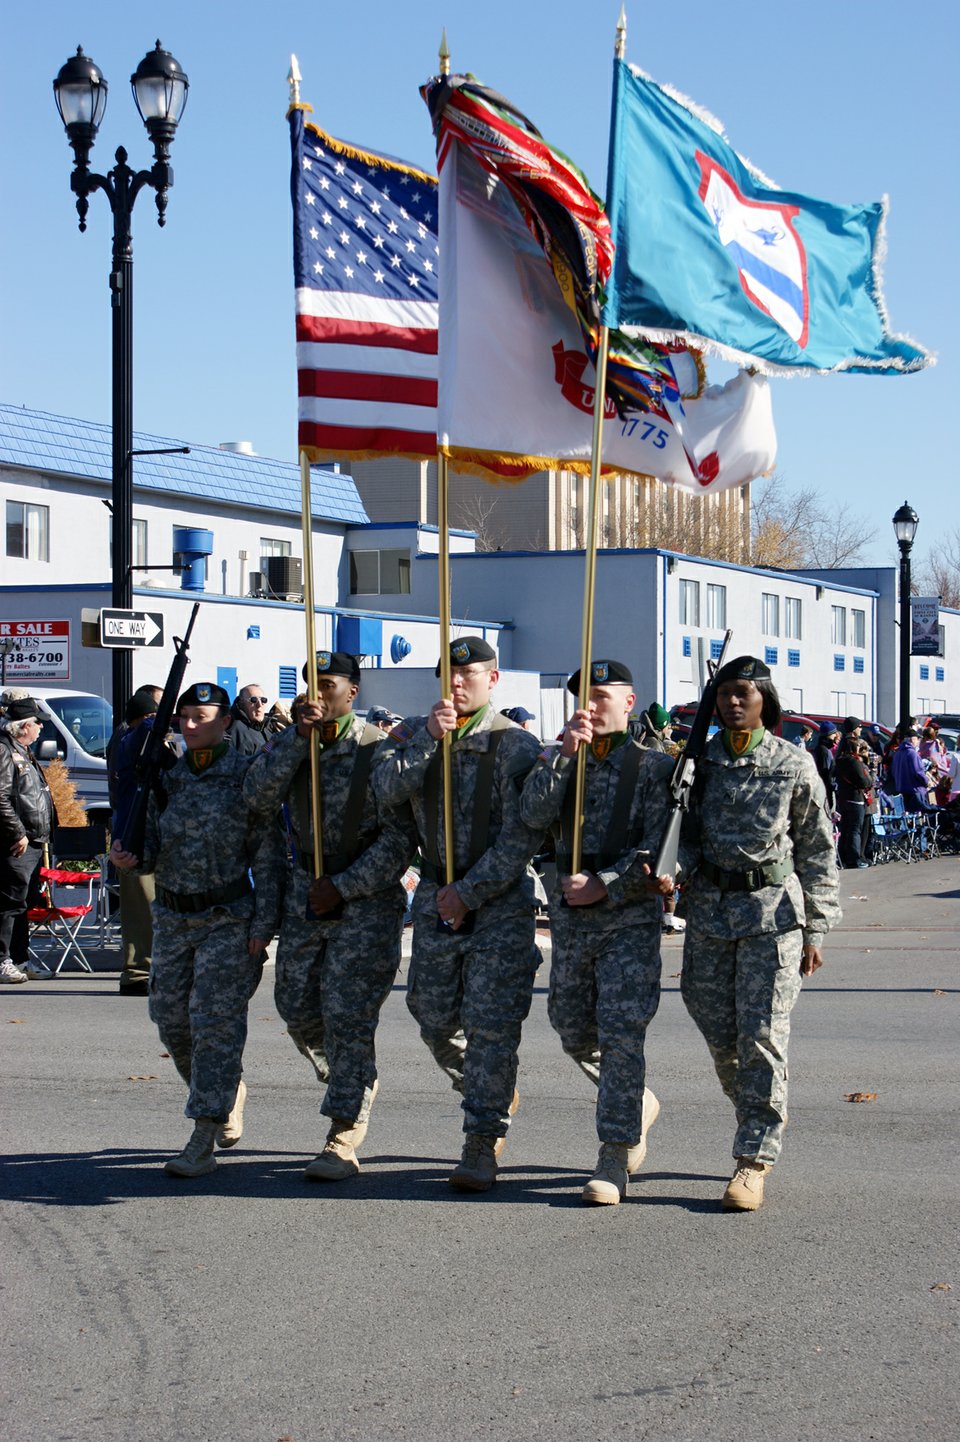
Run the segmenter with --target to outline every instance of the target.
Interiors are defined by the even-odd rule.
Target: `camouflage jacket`
[[[168,800],[161,813],[153,796],[148,809],[143,861],[139,871],[154,873],[157,885],[173,893],[196,893],[219,890],[239,881],[252,869],[254,885],[254,902],[248,897],[227,904],[233,914],[253,914],[251,933],[267,940],[276,933],[279,921],[280,895],[274,868],[268,864],[272,840],[269,819],[259,815],[243,798],[243,783],[251,758],[230,749],[199,775],[191,771],[183,755],[163,777]]]
[[[682,868],[689,878],[684,887],[684,908],[691,927],[723,940],[802,928],[805,943],[820,945],[826,933],[839,922],[838,880],[832,826],[826,811],[824,788],[809,753],[768,732],[750,755],[734,759],[728,755],[720,733],[711,738],[700,761],[692,808],[685,821],[681,857]],[[746,871],[764,864],[793,861],[794,873],[783,881],[754,891],[722,891],[698,869],[702,860],[728,871]]]
[[[342,737],[321,749],[319,759],[324,868],[345,901],[391,892],[391,900],[403,899],[400,880],[416,852],[416,835],[409,807],[394,811],[380,804],[369,783],[365,789],[352,857],[343,856],[340,851],[347,801],[365,723],[354,715]],[[282,805],[287,807],[290,832],[300,866],[311,872],[313,841],[310,790],[309,741],[300,736],[295,725],[285,729],[252,758],[244,783],[244,796],[258,811],[277,815]],[[385,737],[373,743],[378,754],[386,742]]]
[[[539,848],[541,833],[525,825],[520,814],[520,795],[524,780],[536,760],[540,744],[532,734],[512,723],[502,730],[495,757],[486,850],[473,863],[470,852],[477,775],[481,757],[489,750],[495,714],[490,706],[472,731],[452,744],[453,820],[457,890],[469,911],[507,894],[520,906],[533,907],[535,878],[529,863]],[[438,756],[440,745],[428,732],[424,716],[407,718],[393,733],[373,774],[373,787],[382,802],[395,807],[408,800],[412,806],[422,853],[427,856],[428,832],[424,787],[430,763]],[[438,785],[435,821],[439,867],[442,872],[445,861],[442,785]]]
[[[669,795],[666,783],[674,767],[671,759],[629,740],[600,761],[588,750],[586,764],[586,782],[582,850],[586,863],[595,858],[598,864],[590,867],[607,888],[607,899],[595,908],[572,909],[580,916],[596,918],[606,911],[628,909],[636,919],[655,919],[661,910],[659,898],[644,889],[641,851],[655,857],[667,818]],[[569,791],[575,786],[576,759],[555,754],[551,759],[541,758],[525,783],[521,804],[521,817],[531,828],[551,830],[560,851],[562,811]],[[608,840],[621,774],[626,759],[640,752],[637,777],[629,807],[625,848],[615,857],[607,854]],[[559,881],[550,900],[559,901]]]

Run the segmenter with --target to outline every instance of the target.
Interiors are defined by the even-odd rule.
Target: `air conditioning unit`
[[[292,599],[300,599],[303,593],[302,576],[302,558],[290,556],[262,556],[260,563],[265,583],[264,588],[268,597]]]

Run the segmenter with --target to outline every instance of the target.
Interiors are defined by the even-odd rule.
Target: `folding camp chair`
[[[42,956],[38,955],[34,944],[43,934],[48,938],[48,946],[63,948],[56,966],[48,968],[53,976],[58,975],[68,958],[74,957],[80,968],[92,974],[93,969],[82,950],[78,935],[81,925],[94,909],[93,888],[99,879],[98,873],[77,873],[54,868],[40,867],[39,876],[49,886],[50,900],[48,904],[29,909],[27,915],[30,931],[30,947],[32,955],[44,965]],[[60,897],[72,889],[76,897],[81,895],[86,887],[86,900],[64,905]]]
[[[886,835],[889,860],[915,861],[915,829],[910,818],[906,817],[902,795],[890,795],[880,792],[881,817]]]
[[[53,836],[52,853],[54,866],[71,861],[91,861],[97,863],[96,921],[99,927],[99,944],[101,948],[119,940],[119,909],[118,890],[115,876],[111,877],[107,850],[106,827],[100,822],[81,827],[57,827]]]

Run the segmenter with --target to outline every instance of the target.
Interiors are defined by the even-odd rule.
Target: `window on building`
[[[930,669],[928,665],[920,665],[919,670],[919,675],[921,680],[925,681],[929,680]]]
[[[681,624],[699,627],[700,623],[700,586],[698,581],[680,580],[679,585],[679,620]]]
[[[778,648],[767,646],[765,649],[765,654],[764,658],[766,666],[774,666],[778,664]]]
[[[773,636],[780,636],[780,597],[773,593],[762,593],[762,634]]]
[[[945,679],[945,667],[935,667],[935,680],[942,683]]]
[[[801,654],[799,650],[792,649],[788,651],[788,667],[799,667],[801,663]]]
[[[350,554],[350,594],[410,594],[410,554],[408,550],[385,550],[381,551],[353,550]]]
[[[833,669],[838,672],[841,672],[845,670],[845,656],[841,653],[834,654],[833,663]]]
[[[853,658],[853,671],[858,674],[863,674],[865,670],[865,661],[863,657],[858,656]]]
[[[692,653],[692,644],[691,639],[688,635],[682,638],[682,655],[685,657],[691,657]]]
[[[706,591],[706,627],[713,629],[726,629],[726,586],[721,584],[707,584]]]
[[[132,563],[134,568],[144,570],[147,566],[147,521],[143,519],[134,519],[132,525]]]
[[[866,614],[864,610],[852,609],[851,613],[852,623],[852,646],[861,649],[865,648],[866,624]]]
[[[719,660],[722,653],[723,645],[723,640],[713,639],[710,643],[710,655],[712,660]]]
[[[261,537],[259,553],[260,557],[283,556],[292,556],[292,541],[275,538]]]
[[[32,503],[7,500],[6,505],[6,555],[37,561],[49,562],[49,507]]]
[[[832,606],[831,642],[836,645],[846,645],[846,608],[841,606]]]
[[[784,603],[785,612],[784,621],[784,636],[790,639],[802,640],[802,600],[797,597],[786,597]]]

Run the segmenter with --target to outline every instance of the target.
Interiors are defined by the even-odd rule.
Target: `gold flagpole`
[[[439,581],[440,678],[441,696],[446,699],[452,695],[450,644],[451,622],[451,598],[449,552],[448,475],[448,463],[446,455],[438,452],[437,474],[439,547],[438,565]],[[454,880],[453,806],[452,775],[452,750],[453,732],[444,732],[441,744],[442,748],[443,814],[446,884],[450,885]]]
[[[580,709],[587,710],[589,706],[590,668],[595,600],[596,559],[602,449],[602,427],[605,399],[609,334],[606,326],[601,326],[597,356],[589,502],[588,529],[586,541],[583,619],[579,696],[578,703]],[[581,744],[577,752],[575,783],[575,802],[571,843],[571,874],[579,873],[582,861],[582,839],[586,778],[586,750]],[[625,56],[626,34],[625,7],[622,3],[617,23],[615,45],[615,57],[622,60]]]
[[[450,651],[451,635],[451,596],[449,550],[449,504],[448,460],[438,447],[437,464],[437,498],[439,545],[438,563],[440,654],[440,679],[441,697],[446,698],[452,695]],[[442,739],[442,779],[445,877],[447,886],[454,882],[455,856],[453,835],[452,732],[445,732]],[[450,74],[450,57],[445,28],[443,28],[439,50],[439,71],[445,76]]]
[[[579,696],[578,702],[580,709],[587,710],[589,706],[591,649],[594,618],[598,520],[601,478],[602,434],[608,347],[608,328],[601,326],[597,359],[588,516],[588,528],[586,540],[582,638]],[[580,872],[582,855],[582,831],[586,778],[586,748],[581,744],[577,752],[571,864],[573,876]]]
[[[318,699],[315,628],[315,609],[312,540],[312,512],[310,462],[305,451],[300,451],[302,522],[304,606],[307,659],[306,664],[308,700],[314,704]],[[322,816],[319,767],[319,734],[315,728],[310,729],[310,785],[313,838],[313,874],[316,879],[324,874],[323,857]]]

